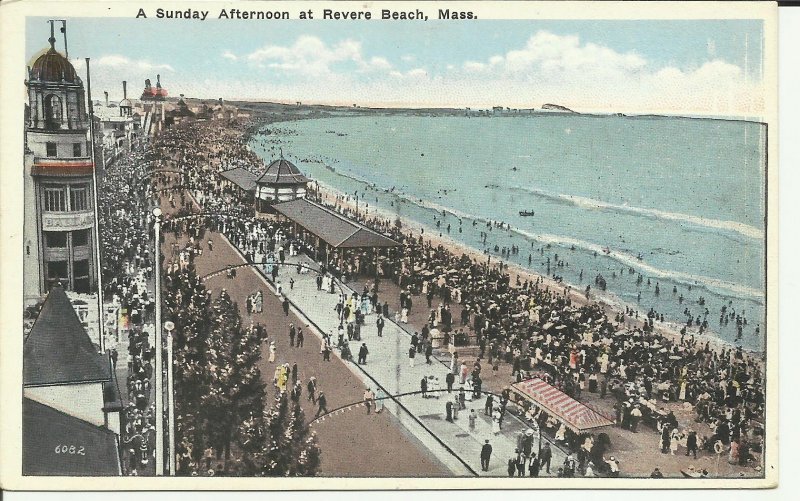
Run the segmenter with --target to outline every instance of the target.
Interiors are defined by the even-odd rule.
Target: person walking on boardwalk
[[[485,404],[485,408],[484,409],[485,415],[491,416],[493,407],[493,395],[489,394],[487,397]]]
[[[430,365],[432,363],[431,358],[433,351],[432,345],[430,341],[425,342],[425,348],[424,352],[426,360],[426,363]]]
[[[488,471],[492,452],[492,447],[487,438],[484,444],[482,447],[480,455],[481,465],[482,471]]]
[[[420,389],[422,397],[423,398],[427,398],[428,382],[428,381],[427,377],[423,377],[420,382]]]
[[[469,414],[468,416],[469,428],[470,432],[474,432],[475,430],[477,415],[475,411],[475,409],[471,409]]]
[[[378,388],[375,397],[375,411],[377,415],[382,412],[384,405],[384,400],[386,397],[386,395],[381,388]]]
[[[320,391],[318,395],[317,400],[318,409],[315,418],[321,417],[320,416],[328,413],[327,402],[324,392]]]
[[[275,358],[277,349],[273,340],[270,344],[269,351],[269,362],[271,363],[275,362]]]
[[[415,366],[415,362],[416,350],[412,345],[409,349],[408,354],[410,367],[412,368]]]
[[[527,462],[527,458],[523,451],[517,449],[516,452],[517,453],[516,457],[516,461],[517,477],[524,477]]]
[[[315,393],[316,389],[316,378],[312,376],[309,380],[307,384],[308,400],[315,404],[316,402],[316,397]]]
[[[539,461],[535,453],[531,452],[528,458],[528,469],[530,477],[539,477]]]
[[[366,409],[368,416],[371,412],[371,409],[374,403],[375,396],[371,389],[367,387],[364,394],[364,401]]]
[[[366,343],[362,343],[362,344],[359,350],[358,358],[358,362],[357,362],[359,365],[368,363],[367,362],[367,356],[369,352]]]
[[[382,315],[379,315],[376,322],[378,337],[382,337],[382,334],[385,323],[385,321]]]
[[[453,385],[455,381],[455,376],[450,372],[446,375],[446,379],[447,389],[448,393],[452,393]]]
[[[542,449],[540,454],[540,458],[539,462],[540,468],[546,468],[546,471],[549,475],[550,471],[550,467],[552,458],[552,451],[549,444],[545,443]]]
[[[290,307],[290,305],[289,301],[287,297],[284,297],[282,305],[285,316],[288,316]]]
[[[328,342],[323,342],[322,344],[320,353],[321,353],[323,357],[323,361],[330,361],[331,348]]]
[[[289,329],[289,333],[290,347],[294,347],[295,343],[296,330],[294,324],[290,323]]]
[[[296,347],[303,347],[304,341],[304,335],[302,327],[298,327],[296,341]]]

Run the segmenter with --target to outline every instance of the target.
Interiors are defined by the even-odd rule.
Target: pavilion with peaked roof
[[[263,174],[256,180],[255,187],[256,213],[269,214],[274,213],[272,206],[277,203],[294,200],[305,197],[307,184],[310,180],[291,162],[283,158],[282,153],[280,158],[270,163]]]

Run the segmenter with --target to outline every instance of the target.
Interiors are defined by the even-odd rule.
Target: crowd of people
[[[123,396],[122,431],[123,472],[128,475],[151,474],[154,470],[155,418],[155,405],[152,399],[155,349],[152,345],[155,303],[153,298],[154,270],[152,227],[154,220],[150,209],[156,184],[147,175],[148,168],[154,163],[153,152],[144,144],[135,143],[127,154],[118,157],[103,167],[98,179],[99,244],[101,253],[103,294],[105,304],[116,317],[111,329],[106,329],[106,344],[110,347],[116,368],[120,354],[124,354],[127,367],[126,391]]]
[[[625,322],[629,312],[610,315],[599,303],[575,300],[568,288],[544,282],[541,278],[512,274],[504,262],[453,250],[405,229],[401,222],[362,212],[348,203],[348,196],[326,197],[312,185],[308,196],[394,239],[403,245],[377,257],[372,249],[331,253],[317,285],[336,294],[331,276],[344,280],[364,275],[393,281],[401,291],[400,306],[395,313],[397,322],[407,322],[410,311],[422,300],[431,312],[409,350],[409,359],[428,351],[435,341],[442,344],[458,343],[479,346],[479,357],[493,367],[499,363],[510,364],[515,381],[536,373],[575,399],[586,389],[616,399],[617,424],[636,432],[640,421],[647,423],[668,442],[667,452],[673,451],[673,438],[690,452],[709,450],[718,442],[736,453],[737,460],[750,465],[756,457],[764,414],[764,375],[761,359],[738,348],[717,348],[686,334],[667,337],[653,329],[656,314],[646,316],[642,325]],[[222,232],[252,263],[262,263],[277,285],[284,252],[315,252],[312,243],[288,238],[289,228],[276,222],[256,220],[245,194],[225,183],[218,173],[235,166],[244,167],[259,175],[264,165],[241,139],[220,133],[221,126],[211,122],[169,132],[160,141],[160,146],[183,171],[178,185],[188,188],[205,213],[225,213],[226,218],[204,217],[196,226]],[[349,349],[349,341],[359,341],[358,330],[365,313],[377,311],[381,319],[388,319],[387,305],[370,286],[359,295],[343,296],[340,301],[342,324],[334,342],[330,333],[322,348]],[[694,408],[697,422],[711,424],[713,433],[704,438],[685,426],[683,430],[664,408],[667,402],[681,402]],[[553,417],[542,413],[534,417],[571,451],[579,451],[586,438],[565,430]],[[182,194],[174,215],[196,212]],[[191,234],[197,249],[204,235]],[[606,467],[593,463],[592,472]],[[584,473],[590,462],[577,469]],[[147,218],[142,216],[142,226],[147,228]],[[530,413],[530,406],[520,403]]]

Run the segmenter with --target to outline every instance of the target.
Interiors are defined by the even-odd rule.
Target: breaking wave
[[[669,270],[664,270],[653,266],[641,261],[634,255],[609,249],[609,253],[605,253],[602,245],[568,237],[546,234],[537,234],[516,228],[511,229],[527,238],[547,244],[557,245],[563,247],[576,247],[609,257],[624,265],[638,270],[653,278],[660,278],[688,285],[699,286],[709,290],[720,291],[725,291],[739,297],[748,297],[753,299],[760,300],[764,298],[764,292],[758,289],[731,282],[704,276]]]
[[[615,204],[591,198],[562,194],[557,194],[534,188],[518,187],[510,187],[511,190],[528,193],[560,203],[570,204],[581,208],[635,214],[656,219],[685,222],[702,227],[733,232],[751,239],[764,239],[764,233],[762,229],[741,222],[714,219],[680,213],[669,212],[656,209],[638,207],[621,204]]]

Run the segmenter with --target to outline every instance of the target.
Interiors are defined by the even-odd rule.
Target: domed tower
[[[35,60],[28,70],[27,86],[29,111],[25,131],[25,170],[24,295],[27,301],[41,296],[57,283],[61,283],[66,290],[82,293],[92,293],[96,288],[98,269],[96,248],[98,244],[94,208],[95,199],[93,185],[94,166],[90,149],[89,124],[83,83],[70,61],[55,49],[55,40],[51,29],[50,48]]]
[[[293,200],[305,197],[306,193],[306,186],[309,181],[295,165],[282,157],[270,163],[263,175],[256,180],[256,209],[258,213],[265,214],[274,212],[271,207],[274,203]]]

